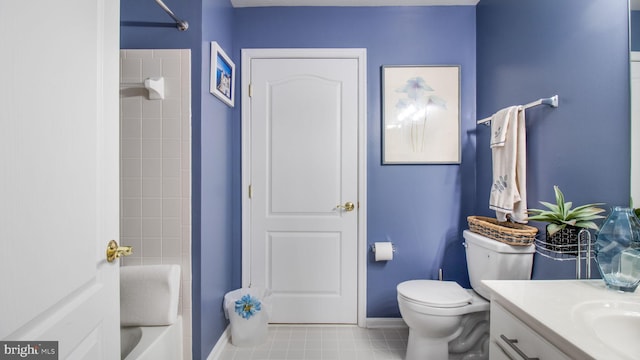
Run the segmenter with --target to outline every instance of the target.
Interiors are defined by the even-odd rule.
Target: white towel
[[[489,207],[496,212],[496,218],[500,221],[506,221],[508,215],[514,222],[527,223],[526,178],[526,145],[525,112],[521,106],[513,106],[500,110],[491,117],[491,140],[493,176]]]
[[[141,266],[121,266],[120,271],[120,292],[121,314],[121,326],[161,326],[173,324],[177,320],[180,285],[180,265],[143,265]]]

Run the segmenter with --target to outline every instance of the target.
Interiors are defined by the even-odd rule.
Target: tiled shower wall
[[[121,149],[121,244],[134,247],[134,254],[123,259],[123,265],[172,264],[181,264],[182,274],[180,305],[179,310],[183,320],[184,342],[184,359],[191,359],[192,324],[191,276],[191,91],[190,50],[121,50],[121,94],[120,99]],[[165,82],[165,98],[161,100],[150,100],[148,92],[143,85],[144,79],[163,77]]]

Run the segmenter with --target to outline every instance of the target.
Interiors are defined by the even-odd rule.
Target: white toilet
[[[405,360],[443,360],[450,359],[449,351],[459,354],[450,358],[461,357],[477,359],[488,358],[488,318],[490,292],[482,285],[481,280],[523,280],[530,279],[535,246],[512,246],[466,230],[463,233],[465,241],[467,264],[470,281],[473,290],[463,288],[454,281],[421,280],[411,280],[400,283],[397,287],[397,296],[400,312],[409,329],[409,336]]]

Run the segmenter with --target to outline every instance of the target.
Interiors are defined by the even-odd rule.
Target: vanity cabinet
[[[532,359],[549,360],[572,359],[565,354],[501,305],[496,301],[492,301],[490,315],[490,359],[494,360],[511,359],[515,360]]]

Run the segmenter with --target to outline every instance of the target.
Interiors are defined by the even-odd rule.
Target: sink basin
[[[597,338],[602,342],[602,344],[619,355],[631,359],[636,359],[640,351],[640,303],[635,302],[615,301],[595,301],[577,304],[573,309],[572,314],[572,318],[574,322],[583,326]]]

